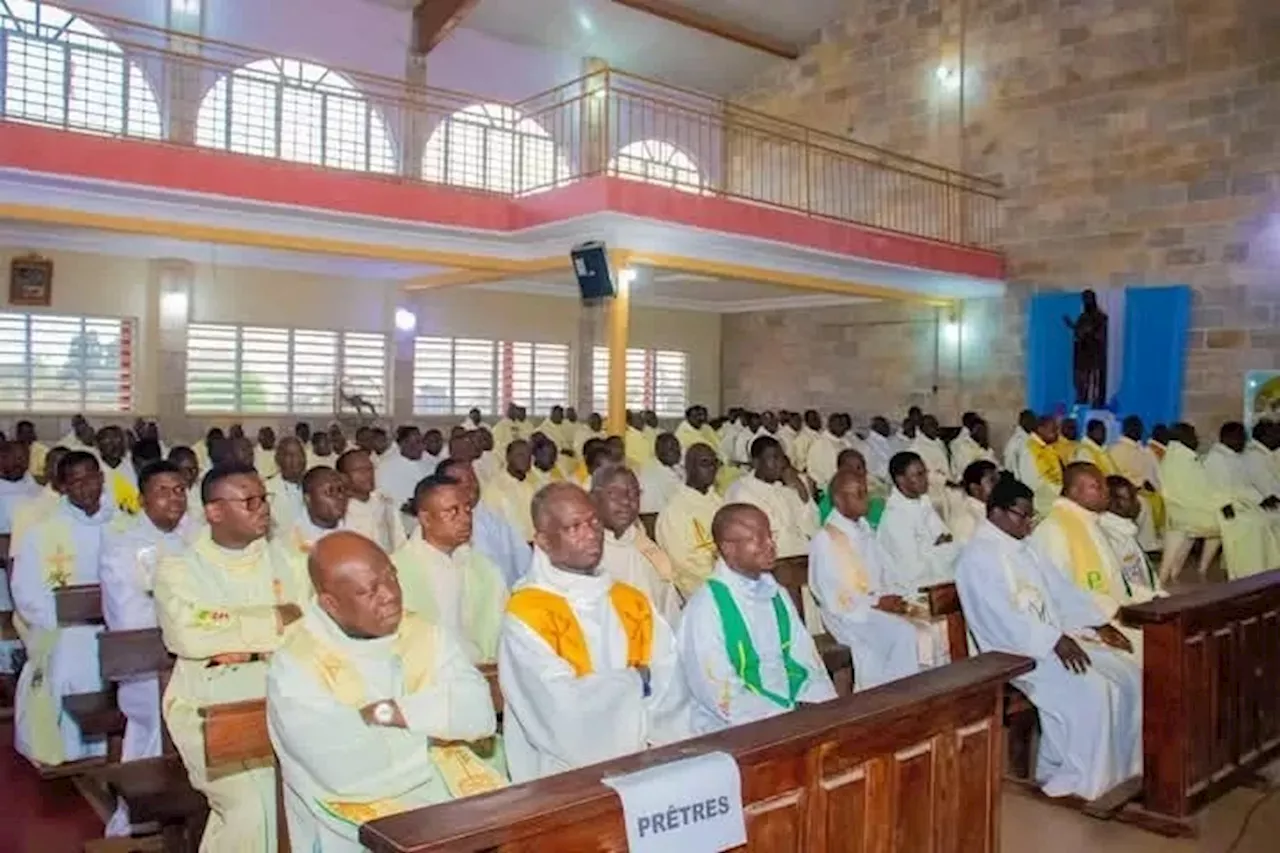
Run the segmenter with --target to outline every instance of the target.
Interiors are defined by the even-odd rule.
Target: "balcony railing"
[[[967,246],[990,248],[994,246],[1000,188],[990,181],[765,115],[719,99],[615,71],[593,73],[517,103],[506,104],[395,79],[327,68],[253,49],[99,15],[68,15],[46,5],[37,21],[12,17],[0,7],[0,111],[5,119],[55,126],[71,131],[139,138],[371,173],[390,179],[445,184],[510,196],[525,196],[599,174],[642,180],[691,194],[716,196]]]

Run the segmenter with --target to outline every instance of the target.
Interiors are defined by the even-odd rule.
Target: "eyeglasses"
[[[269,502],[271,497],[268,493],[267,494],[253,495],[241,498],[216,498],[209,502],[216,503],[222,502],[243,504],[246,511],[253,512],[257,510]]]
[[[1020,521],[1025,523],[1033,518],[1035,512],[1026,513],[1011,507],[1009,507],[1004,510],[1008,515],[1012,516]]]

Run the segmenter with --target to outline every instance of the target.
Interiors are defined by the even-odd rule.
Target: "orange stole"
[[[589,650],[577,618],[566,599],[557,594],[533,586],[515,591],[508,603],[508,612],[523,622],[548,643],[556,654],[572,666],[578,678],[594,672]],[[629,667],[649,664],[652,653],[653,631],[652,607],[647,596],[635,587],[615,582],[609,592],[610,601],[624,627],[627,637],[627,663]]]

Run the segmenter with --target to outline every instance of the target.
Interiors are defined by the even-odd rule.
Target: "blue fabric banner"
[[[1073,406],[1075,396],[1072,371],[1073,351],[1073,332],[1064,321],[1064,317],[1075,318],[1080,312],[1081,298],[1079,292],[1045,292],[1031,296],[1028,314],[1026,379],[1027,385],[1027,407],[1040,414],[1051,414],[1059,409],[1068,410]]]
[[[1192,300],[1191,288],[1184,285],[1172,286],[1127,288],[1126,299],[1124,373],[1114,406],[1118,415],[1136,414],[1141,417],[1148,433],[1155,423],[1173,424],[1180,419],[1185,377],[1186,347]]]

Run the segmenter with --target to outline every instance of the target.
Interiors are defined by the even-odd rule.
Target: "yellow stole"
[[[1108,452],[1094,443],[1090,440],[1084,440],[1079,447],[1086,452],[1092,463],[1101,471],[1104,476],[1112,476],[1118,474],[1118,469]]]
[[[1072,510],[1057,503],[1047,517],[1056,522],[1066,538],[1076,584],[1080,588],[1091,593],[1100,593],[1113,597],[1110,574],[1085,522]]]
[[[636,536],[635,543],[637,548],[640,552],[653,567],[659,576],[668,582],[673,582],[674,576],[674,568],[669,556],[653,541],[649,537],[642,524],[638,522],[634,525]]]
[[[40,552],[43,563],[42,572],[47,586],[53,591],[71,585],[75,570],[77,555],[74,538],[71,534],[70,524],[60,515],[41,528]]]
[[[323,642],[303,623],[288,635],[281,650],[309,667],[318,680],[344,705],[358,710],[371,701],[358,666],[337,648]],[[466,743],[428,746],[430,756],[452,796],[458,798],[479,794],[505,787],[507,780],[477,756]],[[435,628],[415,615],[406,613],[391,647],[402,663],[406,692],[415,693],[428,687],[433,681],[436,657]],[[407,810],[412,806],[390,798],[370,802],[326,801],[317,804],[333,817],[356,825]]]
[[[1063,481],[1062,462],[1052,446],[1046,444],[1034,434],[1027,442],[1027,450],[1031,454],[1039,477],[1047,483],[1061,487]]]
[[[141,508],[141,499],[139,491],[133,483],[117,469],[112,468],[104,463],[103,466],[106,476],[110,478],[117,508],[131,515],[137,514]]]
[[[870,591],[869,577],[864,564],[849,536],[837,526],[829,522],[824,528],[830,537],[840,565],[840,570],[846,585],[860,595],[867,595]],[[847,591],[842,591],[838,604],[843,610],[852,607],[854,602]]]
[[[515,592],[509,600],[507,610],[536,633],[563,659],[573,668],[578,678],[594,672],[589,650],[580,624],[567,600],[558,594],[535,587],[526,587]],[[648,665],[651,659],[653,634],[652,605],[644,593],[628,585],[615,582],[609,592],[610,601],[624,627],[627,638],[627,666]]]
[[[1063,466],[1071,463],[1080,443],[1060,438],[1051,446]]]

